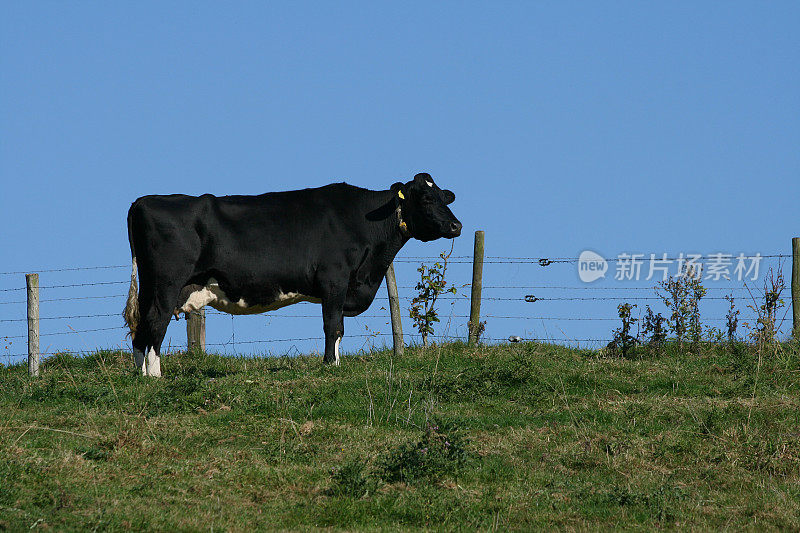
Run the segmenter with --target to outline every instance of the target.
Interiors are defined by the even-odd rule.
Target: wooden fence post
[[[479,340],[480,330],[480,314],[482,283],[482,274],[484,255],[484,231],[480,230],[475,232],[474,244],[473,273],[471,291],[471,300],[470,317],[468,327],[469,336],[468,339],[468,345],[474,345]]]
[[[204,352],[206,343],[206,332],[205,323],[206,325],[205,308],[199,309],[201,310],[189,312],[186,317],[187,337],[187,346],[189,350],[199,349]]]
[[[39,277],[37,273],[26,274],[27,300],[28,345],[28,360],[29,374],[34,377],[39,375],[40,351],[40,333],[39,328],[40,324],[39,305]]]
[[[793,260],[791,286],[793,314],[793,335],[795,339],[800,340],[800,237],[796,237],[792,239]]]
[[[393,337],[393,349],[395,357],[402,357],[404,350],[404,344],[399,303],[399,299],[393,263],[388,267],[385,277],[388,295],[392,329]]]

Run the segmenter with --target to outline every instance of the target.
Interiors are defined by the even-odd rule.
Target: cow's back
[[[218,197],[208,194],[198,197],[178,194],[145,196],[133,202],[128,215],[130,237],[136,255],[161,271],[169,261],[193,265],[193,275],[204,277],[204,273],[227,273],[235,284],[264,283],[265,279],[286,281],[299,285],[309,285],[314,271],[320,263],[341,252],[343,243],[352,242],[352,233],[364,230],[366,213],[375,202],[364,200],[377,193],[342,183],[317,188],[271,193],[251,196],[239,195]]]

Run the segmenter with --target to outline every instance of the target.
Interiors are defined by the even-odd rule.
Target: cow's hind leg
[[[138,296],[140,315],[140,319],[134,332],[132,345],[133,351],[135,372],[141,375],[147,375],[147,370],[145,357],[148,352],[148,348],[152,345],[151,334],[152,329],[149,322],[150,312],[152,305],[152,298],[147,294],[145,290],[141,290]]]
[[[133,343],[133,349],[135,368],[137,372],[144,376],[161,377],[160,360],[160,350],[166,331],[169,322],[170,314],[163,318],[160,313],[142,321],[137,330]]]
[[[161,347],[173,313],[168,312],[159,317],[157,327],[154,332],[153,343],[147,355],[147,374],[154,377],[161,377],[160,356]]]
[[[151,317],[148,317],[151,329],[150,334],[150,341],[146,354],[145,363],[146,375],[153,377],[161,377],[160,357],[161,347],[164,339],[171,319],[173,315],[174,303],[167,307],[155,306]]]
[[[339,348],[340,342],[344,334],[344,318],[343,309],[346,290],[341,291],[332,291],[328,296],[323,298],[322,304],[323,324],[323,328],[325,336],[325,351],[323,362],[327,364],[332,364],[336,366],[340,365]]]
[[[167,331],[178,296],[179,290],[177,286],[163,289],[161,294],[142,312],[140,322],[134,340],[134,354],[136,369],[143,375],[154,377],[161,377],[160,358],[160,350]]]
[[[137,329],[133,342],[134,367],[136,372],[142,375],[146,375],[146,371],[145,354],[147,353],[148,343],[145,337],[144,328],[140,326]]]

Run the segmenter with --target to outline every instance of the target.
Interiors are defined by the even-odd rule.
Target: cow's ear
[[[404,184],[400,182],[395,182],[390,188],[395,194],[397,198],[404,199],[405,199],[405,186]]]
[[[442,196],[445,204],[450,204],[454,202],[455,200],[455,195],[452,191],[448,190],[442,190]]]
[[[432,177],[427,173],[419,173],[414,176],[414,180],[417,184],[422,185],[429,185],[433,183]]]

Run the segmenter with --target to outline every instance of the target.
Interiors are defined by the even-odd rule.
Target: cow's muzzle
[[[462,228],[462,224],[458,221],[454,221],[449,224],[448,232],[447,237],[450,238],[454,238],[460,236]]]

